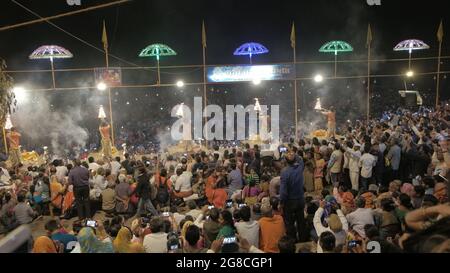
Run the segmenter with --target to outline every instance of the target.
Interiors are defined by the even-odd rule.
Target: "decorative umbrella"
[[[334,53],[335,57],[335,77],[337,77],[337,59],[338,53],[343,52],[351,52],[353,51],[353,47],[348,43],[344,41],[332,41],[323,45],[319,50],[319,52],[326,53]]]
[[[248,55],[250,59],[250,64],[252,64],[252,56],[254,55],[265,54],[269,52],[269,51],[266,47],[261,44],[253,42],[249,42],[251,43],[245,43],[235,50],[234,55],[237,56],[243,56]]]
[[[53,86],[54,90],[56,88],[55,79],[54,68],[53,59],[58,59],[71,58],[74,56],[71,52],[64,48],[59,46],[53,45],[44,45],[35,50],[29,57],[31,59],[50,59],[52,74]]]
[[[411,67],[411,59],[412,51],[415,50],[422,50],[431,48],[427,45],[427,44],[420,40],[416,39],[408,39],[410,40],[405,40],[401,42],[395,46],[394,51],[408,51],[409,53],[409,70]]]
[[[158,80],[157,82],[159,86],[160,82],[160,56],[174,56],[178,54],[172,49],[168,46],[164,44],[153,44],[148,46],[144,49],[142,51],[139,55],[139,57],[155,57],[156,55],[157,62],[158,76]]]

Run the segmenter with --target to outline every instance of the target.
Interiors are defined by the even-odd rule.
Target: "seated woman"
[[[225,188],[226,187],[226,183],[225,179],[220,179],[216,184],[214,191],[213,189],[211,200],[212,200],[211,204],[212,204],[217,208],[224,208],[225,206],[226,201],[228,198],[228,194]]]
[[[131,242],[133,235],[130,229],[129,228],[124,226],[119,231],[113,243],[115,253],[145,253],[142,243],[136,242]]]
[[[116,195],[115,197],[117,202],[116,205],[116,212],[120,214],[132,214],[133,210],[133,206],[130,204],[131,194],[133,193],[126,175],[120,174],[118,178],[119,184],[115,187],[115,191]]]
[[[78,242],[80,246],[80,252],[83,253],[114,253],[114,251],[112,243],[107,241],[103,241],[98,238],[95,234],[94,229],[90,227],[83,227],[85,228],[81,229],[77,237],[78,238]]]
[[[108,216],[115,213],[116,203],[116,199],[115,184],[113,181],[112,183],[108,183],[108,185],[106,189],[102,191],[102,209],[107,215]]]
[[[44,211],[44,207],[50,203],[50,187],[49,178],[45,176],[42,176],[42,177],[38,179],[34,188],[33,196],[33,200],[36,206],[36,208],[39,214],[42,214]]]
[[[251,206],[258,202],[258,197],[261,192],[260,186],[256,185],[256,181],[251,177],[247,177],[247,184],[244,188],[242,192],[242,200],[249,206]]]
[[[61,184],[58,180],[57,176],[56,175],[56,169],[52,168],[51,173],[50,191],[51,195],[51,202],[53,207],[58,209],[62,209],[63,202],[63,198],[66,190],[66,187]]]
[[[41,236],[36,239],[33,246],[32,253],[59,253],[63,251],[65,247],[61,244],[57,242],[52,240],[50,237],[46,236]]]
[[[73,189],[73,185],[69,185],[65,188],[67,189],[64,195],[63,201],[62,204],[62,215],[66,215],[70,210],[75,200]],[[68,183],[68,181],[65,181],[66,186]],[[67,178],[65,179],[67,180]]]

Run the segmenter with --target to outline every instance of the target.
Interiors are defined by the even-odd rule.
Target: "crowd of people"
[[[257,145],[242,144],[238,147],[224,147],[217,143],[200,152],[187,151],[181,154],[163,153],[148,157],[126,154],[122,157],[95,159],[91,157],[85,162],[78,159],[65,163],[60,159],[41,166],[25,166],[21,164],[9,168],[5,162],[0,163],[0,224],[2,232],[7,233],[22,225],[30,224],[43,216],[51,216],[44,226],[48,235],[35,238],[31,252],[114,253],[232,253],[239,252],[262,253],[364,253],[375,251],[386,253],[410,253],[449,252],[449,230],[450,214],[449,195],[450,157],[448,148],[449,140],[450,107],[444,103],[436,110],[420,109],[416,112],[400,109],[383,113],[383,117],[338,127],[337,135],[322,139],[305,137],[300,139],[291,138],[276,151],[263,150]],[[96,221],[94,215],[101,212],[106,215],[106,222]],[[375,242],[380,248],[371,249]]]

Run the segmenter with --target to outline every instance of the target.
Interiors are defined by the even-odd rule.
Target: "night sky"
[[[136,57],[140,50],[149,44],[160,41],[172,46],[178,53],[178,57],[170,59],[170,64],[201,64],[201,20],[205,19],[208,39],[208,64],[236,63],[243,62],[241,58],[232,56],[233,50],[245,41],[258,41],[269,47],[270,54],[258,58],[258,62],[284,62],[292,60],[289,38],[292,20],[296,22],[299,60],[323,59],[327,57],[317,53],[317,49],[327,40],[340,39],[348,41],[354,46],[356,54],[365,54],[365,46],[367,25],[369,21],[373,26],[375,49],[378,53],[391,57],[405,57],[391,51],[396,43],[407,38],[416,37],[428,42],[433,48],[419,55],[435,55],[437,50],[436,33],[440,18],[447,22],[448,15],[445,1],[432,0],[424,2],[402,0],[392,1],[383,0],[381,6],[368,6],[365,0],[257,1],[249,0],[205,1],[135,0],[126,4],[55,20],[54,23],[74,34],[101,48],[102,21],[106,19],[111,49],[110,52],[134,63],[148,65],[150,61]],[[104,62],[103,55],[77,41],[46,23],[41,23],[0,32],[0,56],[7,60],[12,69],[33,68],[37,64],[26,57],[41,44],[57,44],[65,46],[75,54],[74,60],[64,62],[60,67],[78,67],[95,66]],[[81,8],[67,5],[65,0],[20,0],[19,2],[42,16],[49,16]],[[10,1],[6,0],[1,3],[0,25],[4,26],[36,18]],[[97,1],[81,0],[84,7],[113,1]],[[110,65],[121,65],[112,59]],[[450,41],[448,35],[444,41]]]
[[[138,57],[139,52],[149,44],[161,42],[171,46],[179,55],[162,59],[161,65],[198,65],[202,63],[201,22],[205,20],[207,35],[207,64],[212,65],[249,63],[247,58],[233,56],[234,49],[245,42],[253,41],[262,43],[270,50],[269,54],[256,57],[253,63],[260,64],[292,61],[292,49],[290,43],[291,23],[295,21],[297,33],[297,60],[302,61],[332,61],[334,56],[318,53],[320,46],[330,40],[344,40],[353,45],[355,51],[350,54],[340,55],[339,59],[367,59],[366,43],[367,25],[371,22],[373,34],[373,59],[398,58],[407,58],[407,52],[393,52],[393,47],[402,40],[410,38],[421,39],[428,43],[432,49],[414,53],[413,57],[432,57],[437,55],[438,45],[436,34],[440,19],[444,20],[445,32],[449,34],[444,37],[443,57],[450,54],[450,22],[446,1],[431,0],[427,1],[381,0],[382,6],[369,6],[365,0],[311,0],[299,1],[207,0],[201,1],[135,0],[125,4],[54,20],[55,24],[73,34],[101,48],[102,21],[106,20],[110,49],[110,53],[139,66],[154,66],[156,61]],[[56,69],[103,67],[105,62],[103,53],[91,48],[45,22],[0,32],[0,57],[6,60],[9,70],[49,69],[49,61],[28,60],[29,53],[43,44],[55,44],[68,48],[74,55],[74,59],[55,61]],[[118,89],[114,91],[114,107],[121,109],[121,115],[117,115],[117,122],[124,122],[133,117],[140,118],[152,117],[152,111],[163,111],[170,117],[170,108],[180,102],[202,93],[201,85],[186,87],[184,93],[168,88]],[[208,87],[212,103],[252,103],[252,98],[259,96],[264,104],[278,102],[290,121],[293,114],[292,103],[292,82],[270,82],[256,90],[247,84],[219,85]],[[331,96],[330,90],[335,94],[346,94],[348,100],[364,98],[364,79],[328,81],[324,90],[310,93],[311,83],[307,81],[300,82],[304,98],[301,103],[311,105],[317,96]],[[22,4],[44,17],[112,1],[102,0],[94,1],[82,0],[82,6],[68,6],[65,0],[17,0]],[[36,17],[10,1],[5,0],[0,3],[0,27],[35,19]],[[179,79],[189,82],[202,82],[202,70],[198,68],[164,69],[162,73],[162,83],[173,83]],[[87,103],[91,98],[88,90],[78,92],[52,91],[44,93],[55,105]],[[92,72],[65,73],[57,73],[57,85],[63,87],[94,86]],[[16,83],[41,88],[51,88],[51,74],[41,73],[31,74],[11,73]],[[402,78],[379,78],[374,80],[373,88],[379,99],[387,92],[394,93],[405,86]],[[155,84],[156,74],[145,70],[128,70],[123,72],[124,84]],[[425,94],[425,100],[432,103],[435,86],[434,75],[416,76],[413,82],[408,82]],[[394,63],[386,62],[372,65],[372,74],[400,74],[407,70],[407,62]],[[311,77],[318,71],[331,77],[333,65],[302,64],[297,67],[299,78]],[[345,76],[366,75],[366,63],[339,65],[339,74]],[[413,67],[416,73],[436,71],[436,60],[413,62]],[[130,103],[145,102],[149,107],[135,112],[125,111]],[[448,85],[443,75],[442,96],[448,98]],[[110,66],[131,66],[110,57]],[[442,71],[450,71],[450,67],[444,58]],[[351,117],[363,114],[364,110],[360,109]],[[95,104],[105,104],[104,98]],[[95,108],[87,110],[95,114]]]

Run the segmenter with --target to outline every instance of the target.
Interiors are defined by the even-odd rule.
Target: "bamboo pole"
[[[439,44],[439,52],[438,61],[437,78],[436,95],[436,110],[438,106],[439,105],[440,89],[440,81],[441,63],[441,59],[442,45],[442,41],[440,41]]]
[[[369,121],[370,117],[370,98],[371,94],[370,90],[371,82],[371,74],[370,76],[371,68],[371,43],[368,43],[368,62],[367,85],[367,121]]]
[[[3,133],[3,138],[5,150],[5,154],[8,155],[8,148],[6,135],[6,131],[4,127],[4,125],[2,129]]]
[[[202,46],[203,50],[203,101],[204,101],[203,105],[205,110],[207,106],[207,92],[206,73],[206,47],[204,46]],[[205,139],[205,145],[207,149],[208,147],[208,137],[206,134]],[[204,118],[204,124],[205,126],[207,122],[207,118],[205,116]]]
[[[53,89],[57,89],[56,88],[55,73],[54,68],[53,58],[50,59],[51,65],[52,79],[53,85]]]
[[[295,138],[298,139],[298,122],[299,118],[298,113],[298,92],[297,85],[297,81],[295,78],[294,83],[294,105],[295,129]],[[295,67],[296,59],[296,49],[297,48],[293,47],[294,69],[295,73],[296,73],[296,65]]]

